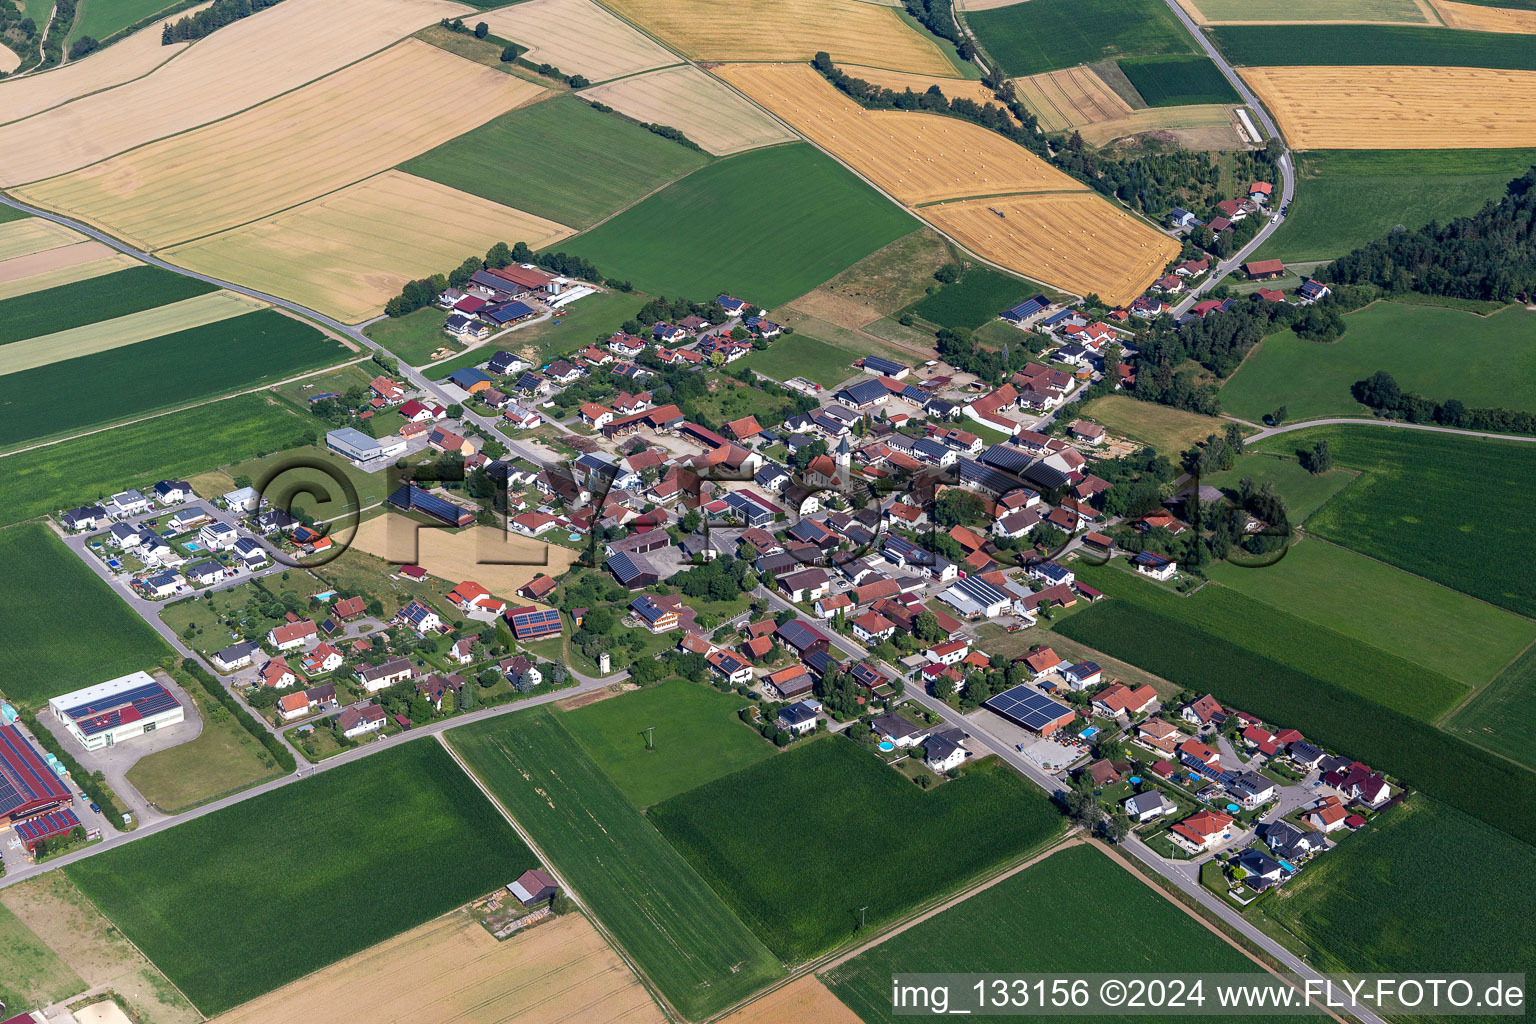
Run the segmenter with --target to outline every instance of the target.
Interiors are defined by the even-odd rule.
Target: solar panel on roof
[[[553,609],[515,613],[512,617],[512,626],[514,634],[519,640],[535,638],[560,632],[561,628],[559,612]]]
[[[1041,731],[1064,717],[1074,713],[1070,707],[1048,697],[1029,684],[1020,684],[994,696],[986,702],[986,706],[1019,725],[1035,731]]]

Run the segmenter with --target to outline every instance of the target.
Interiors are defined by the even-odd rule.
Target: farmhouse
[[[814,685],[810,675],[802,665],[794,665],[775,672],[764,678],[763,683],[764,692],[772,699],[781,700],[790,700],[810,692]]]
[[[1249,261],[1243,265],[1243,270],[1249,280],[1266,280],[1278,278],[1284,276],[1285,272],[1283,261],[1278,259],[1269,259],[1267,260]]]
[[[49,699],[49,708],[53,715],[86,750],[96,750],[184,721],[184,710],[178,699],[146,673],[140,671]]]
[[[1019,684],[989,699],[985,706],[1017,725],[1044,736],[1049,736],[1072,721],[1077,714],[1071,707],[1047,697],[1031,684]]]

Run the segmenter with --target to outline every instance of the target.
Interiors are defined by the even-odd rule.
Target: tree
[[[945,634],[935,614],[929,610],[925,610],[918,615],[913,624],[913,633],[920,640],[930,643],[935,643],[940,641],[944,638]]]
[[[1124,840],[1130,831],[1130,822],[1124,814],[1115,814],[1106,818],[1103,822],[1101,831],[1105,839],[1112,844],[1118,844]]]
[[[489,33],[489,25],[484,22],[480,22],[475,25],[474,32],[475,39],[485,39]]]
[[[956,488],[951,488],[943,493],[935,504],[935,519],[941,525],[948,527],[958,525],[976,525],[986,522],[986,508],[980,496],[974,493]]]
[[[1311,449],[1300,453],[1300,461],[1303,467],[1316,476],[1332,469],[1333,462],[1330,448],[1326,439],[1319,439]]]
[[[936,675],[932,686],[933,696],[941,700],[948,700],[954,691],[954,682],[947,675]]]
[[[516,61],[519,54],[517,47],[509,44],[503,48],[500,58],[501,62],[506,63],[511,63]]]
[[[955,282],[960,278],[961,269],[959,265],[954,263],[947,263],[934,273],[934,278],[942,284],[947,285]]]
[[[445,411],[448,418],[455,419],[463,418],[464,410],[462,404],[457,403],[453,403],[446,407]]]

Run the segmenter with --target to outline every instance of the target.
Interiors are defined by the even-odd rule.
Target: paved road
[[[1536,442],[1536,436],[1506,434],[1453,428],[1431,424],[1419,424],[1385,419],[1337,417],[1302,421],[1264,428],[1244,439],[1246,444],[1269,437],[1320,426],[1335,425],[1362,425],[1433,432],[1507,441]],[[1233,417],[1226,417],[1241,423],[1259,426]]]
[[[1269,136],[1283,139],[1277,126],[1267,111],[1232,67],[1176,0],[1165,0],[1166,5],[1198,42],[1258,119]],[[1242,264],[1283,222],[1283,217],[1271,219],[1247,245],[1228,260],[1221,261],[1205,282],[1193,289],[1189,295],[1174,307],[1175,317],[1183,314],[1221,279]],[[1278,160],[1282,187],[1279,202],[1271,202],[1272,210],[1279,211],[1289,206],[1295,194],[1295,170],[1291,154],[1286,150]]]

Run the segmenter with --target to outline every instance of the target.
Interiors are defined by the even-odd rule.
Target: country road
[[[1274,427],[1266,427],[1231,416],[1225,416],[1230,420],[1251,426],[1260,427],[1259,431],[1244,438],[1245,443],[1250,443],[1270,437],[1321,426],[1338,425],[1354,425],[1416,430],[1514,442],[1536,442],[1536,436],[1506,434],[1447,427],[1433,424],[1423,424],[1364,417],[1338,417],[1299,421]]]

